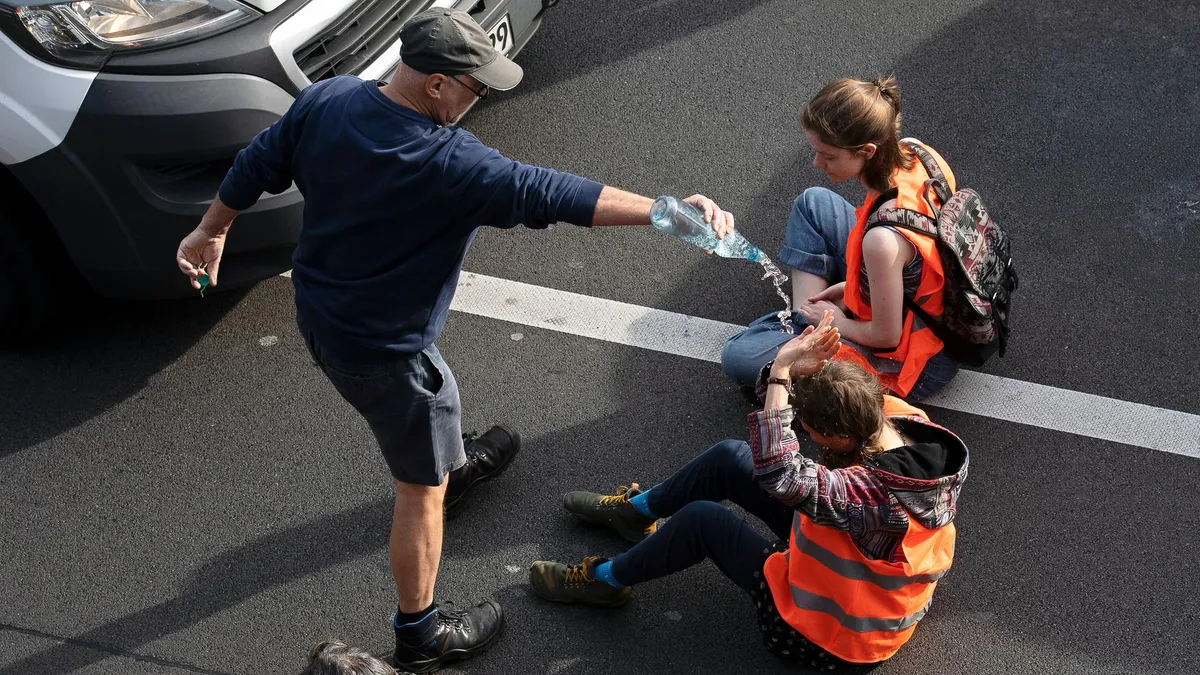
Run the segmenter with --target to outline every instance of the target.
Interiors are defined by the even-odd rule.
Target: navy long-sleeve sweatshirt
[[[590,226],[602,185],[567,173],[521,164],[482,144],[472,133],[458,127],[441,125],[383,96],[378,83],[343,75],[306,88],[286,114],[238,154],[221,187],[219,197],[229,207],[242,211],[252,206],[263,192],[280,193],[295,183],[305,199],[304,220],[292,265],[298,321],[326,348],[347,354],[414,353],[432,344],[442,331],[467,249],[478,226],[543,228],[557,221]]]

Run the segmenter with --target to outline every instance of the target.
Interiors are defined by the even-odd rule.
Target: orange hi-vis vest
[[[764,567],[764,574],[781,617],[808,640],[833,655],[852,663],[875,663],[888,659],[909,640],[918,622],[928,611],[937,582],[952,565],[956,532],[953,523],[931,530],[911,519],[902,543],[903,563],[867,559],[854,544],[848,533],[816,524],[806,515],[796,512],[788,552],[771,554]],[[884,407],[885,416],[928,419],[924,412],[888,395]]]
[[[868,349],[843,342],[835,358],[854,362],[876,375],[887,388],[901,396],[907,396],[917,381],[927,362],[942,350],[943,342],[911,311],[905,310],[900,344],[893,350],[870,351],[875,358],[900,362],[899,372],[882,372],[861,350]],[[929,316],[938,317],[943,313],[944,272],[934,238],[897,226],[896,231],[908,240],[922,258],[922,274],[914,300]],[[872,315],[870,305],[863,299],[860,276],[863,240],[872,206],[879,197],[879,193],[871,191],[856,212],[857,221],[849,235],[846,253],[847,272],[844,302],[858,320],[869,321]],[[935,219],[937,215],[923,197],[924,185],[929,176],[919,160],[909,169],[900,169],[891,177],[897,189],[896,208],[913,210]],[[955,179],[945,160],[932,149],[921,144],[936,160],[946,177],[951,193],[955,190]]]

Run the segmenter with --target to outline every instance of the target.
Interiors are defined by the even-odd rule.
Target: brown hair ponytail
[[[802,109],[802,124],[805,129],[814,133],[823,143],[855,151],[870,142],[878,146],[874,156],[866,161],[861,176],[862,182],[871,190],[882,193],[889,189],[891,176],[897,169],[913,167],[914,158],[903,150],[899,143],[902,117],[899,88],[893,76],[875,77],[870,83],[845,77],[828,84]]]

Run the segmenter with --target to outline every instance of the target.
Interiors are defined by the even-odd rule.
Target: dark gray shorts
[[[396,480],[407,483],[431,486],[439,486],[447,473],[462,466],[466,460],[461,432],[459,391],[453,374],[434,345],[416,354],[391,357],[354,358],[324,350],[311,333],[305,332],[305,338],[311,355],[338,391],[367,421],[377,440],[391,473]]]

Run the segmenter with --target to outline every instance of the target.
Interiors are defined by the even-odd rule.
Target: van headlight
[[[17,6],[14,13],[35,41],[50,54],[67,61],[96,62],[96,57],[116,51],[160,46],[203,37],[222,31],[259,16],[258,12],[234,0],[79,0],[68,2],[53,2]]]

